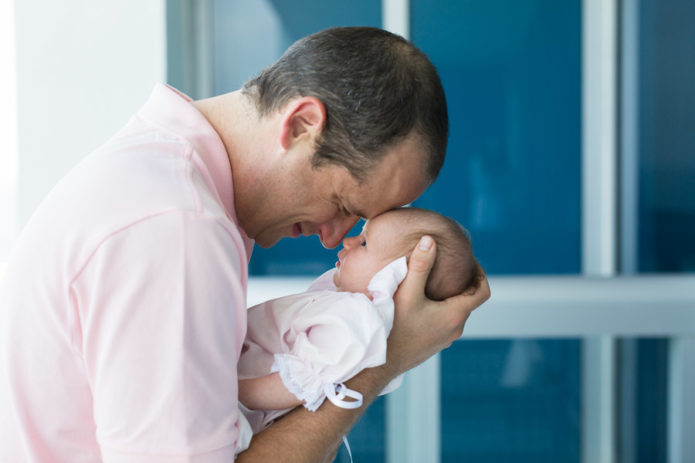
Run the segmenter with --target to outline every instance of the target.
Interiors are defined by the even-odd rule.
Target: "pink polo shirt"
[[[234,208],[232,177],[226,151],[216,132],[185,96],[166,86],[158,84],[149,100],[119,133],[75,167],[49,194],[27,225],[13,251],[0,288],[0,462],[232,462],[239,434],[236,367],[246,330],[247,267],[253,243],[238,226]]]

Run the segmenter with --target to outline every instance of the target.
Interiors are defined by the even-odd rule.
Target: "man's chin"
[[[276,238],[271,240],[267,240],[262,238],[258,238],[260,239],[255,240],[255,245],[259,246],[259,247],[267,249],[270,248],[276,244],[280,239],[281,238]]]
[[[251,238],[254,240],[254,244],[262,248],[269,248],[275,245],[282,237],[268,233],[259,233],[258,235]]]
[[[295,223],[288,229],[282,229],[281,233],[275,234],[270,230],[266,233],[261,232],[259,235],[255,237],[255,244],[263,248],[271,248],[283,238],[297,238],[303,235],[299,223]]]
[[[265,249],[273,247],[276,244],[282,239],[295,238],[292,236],[260,236],[255,239],[255,244]]]

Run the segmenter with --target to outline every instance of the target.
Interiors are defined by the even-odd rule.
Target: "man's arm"
[[[376,367],[364,371],[346,383],[352,389],[362,392],[365,401],[360,409],[350,410],[339,408],[327,401],[315,412],[311,412],[302,407],[297,408],[263,431],[253,437],[249,449],[237,456],[237,462],[268,462],[272,461],[295,462],[330,462],[334,458],[343,436],[347,433],[378,394],[389,383],[384,379],[392,374],[383,371],[383,367]]]
[[[244,463],[249,462],[283,461],[288,462],[329,462],[334,458],[342,438],[357,421],[366,408],[394,377],[412,368],[449,345],[461,335],[465,323],[471,312],[489,298],[490,290],[486,279],[483,275],[475,293],[461,295],[439,302],[428,300],[424,295],[425,284],[436,255],[436,249],[430,237],[424,237],[413,252],[410,260],[408,273],[395,296],[396,310],[394,325],[388,340],[387,364],[365,370],[346,383],[350,388],[361,392],[365,398],[363,406],[354,410],[340,409],[327,401],[314,413],[299,407],[262,432],[254,436],[249,449],[239,455],[237,461]]]

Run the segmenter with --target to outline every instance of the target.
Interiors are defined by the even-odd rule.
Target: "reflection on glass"
[[[638,2],[637,23],[637,126],[636,130],[639,174],[638,239],[638,271],[643,272],[695,272],[695,266],[695,175],[695,62],[695,3],[689,0],[645,0]]]
[[[617,443],[619,451],[618,463],[646,463],[667,461],[667,429],[668,387],[667,381],[668,369],[668,339],[627,338],[619,341],[619,378],[617,403],[618,409],[618,430]]]
[[[580,340],[510,340],[488,341],[459,341],[441,354],[442,462],[481,462],[490,463],[516,461],[524,462],[547,461],[568,463],[579,462],[580,438]]]

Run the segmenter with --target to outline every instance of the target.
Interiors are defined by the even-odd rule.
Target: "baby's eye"
[[[366,244],[366,240],[362,240],[360,244],[362,246],[366,246],[367,242]]]

